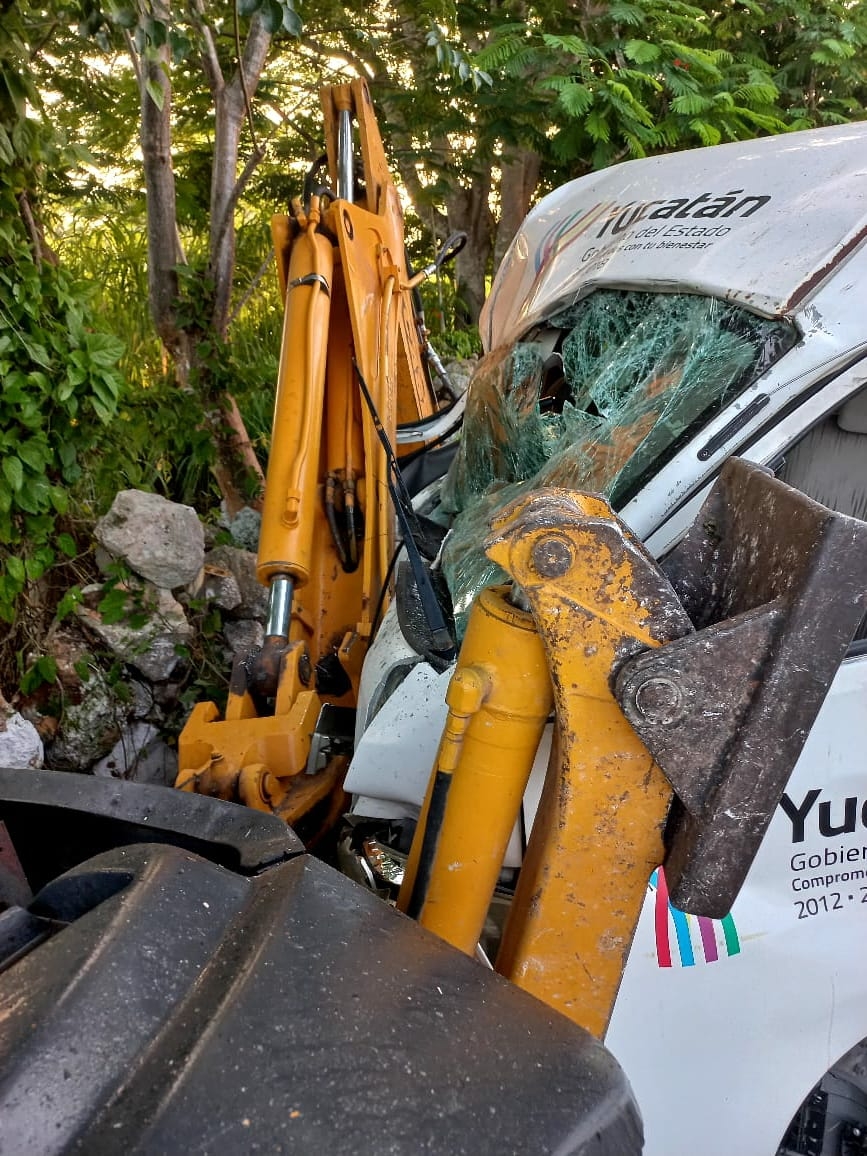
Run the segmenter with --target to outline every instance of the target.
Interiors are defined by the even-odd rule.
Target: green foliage
[[[114,420],[103,432],[97,450],[87,458],[88,505],[98,512],[106,508],[119,488],[134,488],[155,491],[170,499],[193,505],[203,514],[221,500],[211,470],[215,457],[214,443],[206,426],[205,403],[217,404],[221,391],[230,390],[236,397],[253,443],[264,465],[267,457],[279,345],[280,305],[263,221],[253,218],[239,229],[237,269],[240,286],[254,289],[233,323],[228,343],[202,337],[197,346],[199,361],[189,388],[181,389],[166,366],[147,311],[146,247],[140,208],[134,201],[127,216],[92,217],[83,213],[71,222],[60,249],[62,262],[95,287],[94,305],[102,322],[123,338],[126,350],[120,364],[128,384]],[[212,290],[194,232],[186,239],[191,263],[182,270],[180,320],[204,335]]]
[[[477,332],[473,330],[447,330],[435,336],[433,343],[441,359],[446,360],[450,358],[465,359],[480,355],[482,351],[481,342]]]
[[[57,621],[62,622],[74,612],[76,606],[82,602],[82,593],[80,587],[76,585],[70,588],[63,596],[58,603],[55,614]]]
[[[36,266],[10,212],[0,213],[0,242],[6,254],[0,266],[0,422],[0,617],[10,622],[14,616],[14,603],[28,582],[38,581],[55,560],[58,552],[74,557],[77,546],[69,533],[61,534],[61,521],[69,512],[71,490],[81,478],[83,458],[97,446],[115,412],[123,383],[115,365],[123,349],[117,338],[89,326],[89,292],[63,270],[47,264]]]
[[[865,115],[867,83],[860,63],[867,40],[867,8],[840,0],[777,0],[724,6],[661,0],[600,4],[591,21],[578,19],[559,5],[536,4],[524,10],[525,20],[493,26],[488,42],[475,56],[475,64],[496,74],[495,86],[505,88],[522,78],[530,96],[547,97],[551,145],[555,159],[580,171],[655,152],[832,123]]]
[[[54,658],[44,655],[37,658],[21,677],[20,688],[24,695],[31,694],[43,685],[50,685],[54,683],[57,677],[57,665]]]
[[[464,49],[448,41],[439,25],[431,24],[426,37],[427,46],[434,49],[436,59],[443,73],[457,79],[459,83],[471,82],[473,88],[477,93],[484,85],[493,86],[493,80],[489,73],[477,67]]]
[[[141,201],[138,195],[126,198],[121,212],[117,203],[107,203],[105,198],[92,195],[89,187],[87,193],[73,201],[74,213],[67,213],[57,244],[60,263],[70,276],[88,285],[92,296],[90,306],[101,327],[116,336],[123,346],[118,365],[127,386],[126,399],[138,389],[145,388],[163,375],[162,350],[147,311],[147,239]],[[119,201],[122,195],[116,191],[112,200]]]
[[[864,50],[867,45],[867,8],[841,0],[766,0],[761,6],[752,5],[745,11],[737,7],[721,9],[715,20],[714,30],[719,42],[748,57],[759,60],[770,70],[786,120],[795,128],[805,128],[863,118],[867,112],[867,80],[862,64]]]
[[[142,629],[151,619],[157,611],[156,602],[141,581],[133,577],[126,565],[120,562],[113,562],[108,569],[108,576],[102,584],[102,594],[96,608],[104,624],[111,625],[122,623],[135,630]],[[148,642],[144,638],[142,647],[147,648]]]
[[[87,460],[87,480],[89,484],[89,505],[97,512],[104,510],[119,489],[130,488],[157,492],[170,499],[192,505],[203,511],[220,500],[210,471],[214,460],[214,445],[203,425],[203,411],[199,400],[189,392],[181,391],[171,379],[161,378],[146,388],[130,389],[120,407],[115,421],[107,430],[98,448]]]
[[[559,159],[596,169],[628,156],[642,156],[665,149],[751,137],[758,130],[781,131],[785,126],[776,109],[778,91],[769,66],[717,45],[710,15],[699,6],[656,0],[637,0],[629,4],[609,4],[579,37],[559,13],[495,29],[488,45],[476,56],[479,66],[496,66],[504,76],[523,76],[537,94],[550,94],[549,116],[559,128],[553,135],[553,148]]]
[[[79,31],[82,36],[93,40],[96,46],[105,52],[110,52],[115,46],[118,33],[131,35],[136,50],[144,59],[157,60],[159,51],[168,45],[174,63],[184,61],[199,47],[198,34],[204,23],[220,31],[228,16],[230,21],[236,16],[247,22],[255,17],[260,20],[269,34],[284,32],[294,37],[300,34],[302,23],[293,0],[239,0],[222,11],[216,6],[202,6],[193,11],[171,14],[161,6],[136,3],[128,4],[114,0],[79,0]],[[147,90],[161,108],[162,91],[155,86]]]

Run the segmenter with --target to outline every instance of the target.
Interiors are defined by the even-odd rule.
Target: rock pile
[[[47,702],[30,703],[17,712],[0,699],[0,766],[52,768],[171,785],[177,772],[177,754],[165,735],[170,725],[176,731],[184,712],[181,694],[190,674],[191,655],[202,652],[201,624],[208,622],[208,647],[217,665],[214,677],[228,676],[233,655],[261,645],[268,594],[256,579],[256,555],[250,550],[222,544],[207,551],[205,530],[193,508],[173,503],[153,494],[129,490],[121,492],[95,529],[97,563],[107,580],[83,587],[73,617],[53,626],[43,648],[57,665],[57,684]],[[252,511],[238,524],[245,544],[255,546],[258,516]]]

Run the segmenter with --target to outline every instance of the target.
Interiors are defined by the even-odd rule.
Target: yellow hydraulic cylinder
[[[557,715],[557,740],[495,969],[600,1037],[606,1029],[646,892],[649,875],[663,860],[663,828],[672,798],[672,788],[621,711],[611,689],[618,666],[627,656],[681,637],[693,628],[668,581],[639,543],[599,497],[543,490],[505,510],[487,544],[487,555],[506,569],[524,590],[543,641],[553,683]]]
[[[332,242],[316,229],[319,222],[318,202],[314,196],[309,217],[292,247],[288,268],[283,340],[259,546],[257,574],[260,582],[267,586],[274,575],[290,575],[300,587],[310,576],[317,489],[319,479],[327,345],[334,260]]]
[[[472,609],[458,664],[447,693],[448,716],[429,787],[428,800],[414,840],[398,905],[418,916],[420,923],[469,955],[475,952],[541,737],[554,703],[544,650],[531,615],[508,602],[508,588],[489,588],[480,595]]]

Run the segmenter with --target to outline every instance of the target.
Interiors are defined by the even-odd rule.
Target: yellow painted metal
[[[320,222],[318,199],[291,249],[283,333],[283,352],[280,361],[259,547],[258,578],[266,586],[274,575],[289,574],[300,587],[310,578],[315,504],[309,499],[316,491],[320,470],[320,454],[325,391],[326,354],[334,267],[332,244],[324,234],[316,232]]]
[[[672,797],[671,787],[622,713],[612,693],[613,674],[626,655],[688,633],[691,625],[673,591],[643,549],[600,498],[560,491],[543,491],[508,508],[493,527],[487,555],[508,571],[526,595],[545,647],[557,709],[557,740],[496,966],[501,973],[600,1037],[607,1026],[651,873],[663,858],[662,832]]]
[[[266,585],[277,575],[289,575],[295,583],[287,653],[281,664],[273,712],[247,692],[241,669],[222,720],[214,704],[197,705],[180,739],[178,787],[235,799],[281,814],[290,821],[340,788],[330,765],[318,775],[304,776],[311,736],[323,702],[354,705],[376,605],[381,597],[394,541],[385,456],[360,395],[354,362],[365,377],[386,430],[394,438],[397,422],[422,420],[436,411],[436,400],[426,372],[407,283],[401,204],[389,173],[366,82],[359,81],[322,92],[332,185],[337,185],[336,125],[339,109],[348,109],[355,119],[364,173],[364,196],[356,203],[313,196],[306,208],[296,201],[289,216],[277,216],[272,223],[279,283],[284,302],[284,326],[257,569],[259,580]],[[325,511],[325,496],[330,483],[354,509],[363,532],[357,568],[343,566]],[[311,673],[322,658],[337,659],[351,688],[336,700],[315,690]]]
[[[444,813],[424,886],[424,897],[418,916],[420,923],[470,955],[475,952],[540,740],[554,704],[544,650],[531,615],[508,602],[508,588],[490,588],[482,592],[472,608],[458,664],[446,695],[449,711],[429,789],[447,789]],[[409,909],[426,832],[419,823],[399,903]]]
[[[216,705],[209,702],[196,704],[179,739],[179,771],[175,784],[177,788],[227,799],[239,798],[250,805],[256,800],[257,809],[276,809],[288,786],[280,783],[279,768],[288,766],[305,768],[321,703],[317,694],[304,686],[298,670],[304,654],[303,644],[297,642],[285,658],[278,688],[278,700],[274,714],[258,716],[248,693],[230,693],[224,719],[220,719]],[[255,786],[248,767],[258,767]],[[242,775],[245,786],[243,798],[240,788]]]

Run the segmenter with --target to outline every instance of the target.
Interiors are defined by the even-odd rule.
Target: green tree
[[[123,348],[115,337],[101,330],[91,308],[91,293],[62,268],[45,240],[39,193],[43,171],[68,162],[44,112],[29,62],[41,32],[41,13],[21,5],[0,10],[0,361],[0,619],[13,621],[22,591],[38,581],[59,557],[77,552],[63,521],[70,506],[70,489],[81,476],[82,462],[115,411],[122,384],[116,365]]]
[[[301,26],[290,0],[242,0],[230,5],[206,5],[203,0],[173,9],[166,0],[150,0],[138,5],[101,5],[98,0],[80,0],[80,24],[94,51],[101,50],[112,80],[104,89],[123,92],[127,110],[131,87],[138,95],[137,131],[145,196],[149,306],[153,322],[180,386],[193,391],[200,401],[216,447],[215,470],[230,511],[238,508],[254,494],[263,477],[231,390],[231,357],[226,340],[238,298],[233,294],[237,251],[237,220],[241,203],[267,151],[268,138],[275,130],[254,101],[277,35],[283,31],[295,35]],[[117,123],[114,109],[103,104],[100,117]],[[133,70],[119,64],[125,51]]]
[[[720,45],[762,61],[769,70],[778,92],[778,107],[788,126],[798,129],[851,121],[863,118],[867,112],[867,75],[863,66],[863,55],[867,40],[867,12],[863,5],[831,0],[765,0],[761,4],[744,2],[713,9],[713,32]]]
[[[726,0],[724,4],[673,0],[583,0],[567,5],[558,0],[411,4],[397,0],[371,14],[358,3],[331,1],[310,12],[301,39],[302,49],[328,69],[336,59],[367,77],[383,113],[396,162],[420,219],[439,237],[459,227],[470,239],[457,265],[460,320],[473,325],[484,300],[487,275],[502,257],[534,195],[565,180],[624,159],[863,116],[863,75],[858,56],[867,34],[867,9],[842,2]]]

